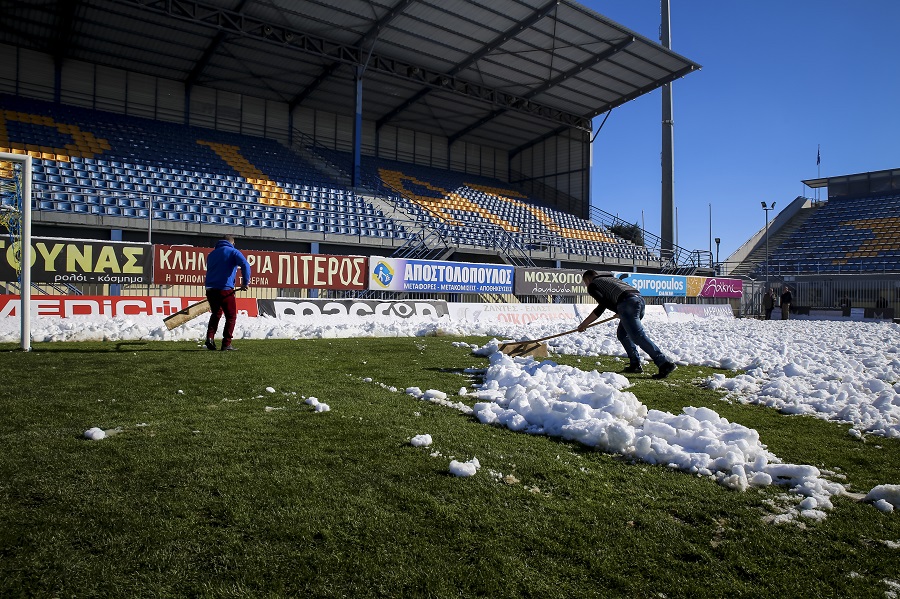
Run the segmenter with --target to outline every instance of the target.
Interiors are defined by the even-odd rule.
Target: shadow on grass
[[[45,343],[38,346],[32,346],[31,353],[81,353],[85,354],[98,353],[132,352],[136,351],[147,352],[192,352],[213,353],[206,349],[200,344],[193,347],[173,347],[170,343],[162,344],[150,342],[124,341],[102,347],[78,347],[68,343]],[[22,351],[20,350],[8,350],[12,351]]]

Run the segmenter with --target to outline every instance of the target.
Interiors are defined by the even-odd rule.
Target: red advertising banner
[[[368,258],[360,256],[344,256],[241,250],[250,264],[252,273],[251,287],[350,290],[362,290],[367,288]],[[206,257],[213,249],[187,246],[154,245],[153,283],[165,285],[181,284],[192,285],[204,285],[206,271]],[[239,269],[236,285],[242,285]]]
[[[76,316],[101,316],[111,318],[125,316],[158,316],[162,318],[171,315],[204,298],[200,297],[149,297],[127,296],[44,296],[31,299],[31,315],[35,316],[64,318]],[[0,295],[0,317],[18,316],[21,303],[19,295]],[[237,307],[241,316],[258,317],[257,299],[253,298],[237,297]]]

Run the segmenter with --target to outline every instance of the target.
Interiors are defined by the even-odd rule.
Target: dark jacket
[[[781,295],[780,299],[781,305],[788,305],[792,303],[792,295],[790,291],[786,291]]]
[[[640,295],[638,290],[623,281],[616,278],[610,273],[601,273],[590,282],[587,287],[587,291],[590,296],[598,302],[598,306],[593,312],[598,318],[607,309],[616,312],[616,308],[619,301],[625,297],[636,295]]]
[[[772,293],[766,293],[763,299],[763,305],[764,309],[769,310],[773,310],[775,303],[775,299]]]
[[[216,248],[207,256],[207,271],[205,279],[205,288],[224,290],[234,288],[237,268],[241,267],[244,285],[249,285],[251,274],[250,266],[244,255],[225,239],[217,241]]]

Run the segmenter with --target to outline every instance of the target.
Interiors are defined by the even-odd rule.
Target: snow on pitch
[[[808,414],[853,425],[850,434],[863,440],[867,435],[900,436],[900,325],[854,322],[722,320],[673,323],[644,321],[650,336],[671,358],[680,363],[747,371],[731,378],[719,373],[706,378],[706,386],[726,392],[725,400],[764,404],[790,414]],[[636,459],[647,459],[715,477],[722,483],[738,488],[767,481],[789,481],[807,496],[827,506],[827,497],[838,491],[836,484],[827,482],[811,467],[784,465],[766,451],[754,431],[723,420],[713,410],[693,409],[677,415],[651,411],[629,399],[616,375],[587,373],[558,366],[523,365],[514,371],[497,356],[495,372],[496,389],[481,389],[486,400],[494,390],[498,395],[479,410],[479,417],[515,427],[543,427],[547,432],[625,452]],[[520,340],[556,333],[578,323],[532,323],[528,325],[493,325],[412,319],[387,323],[350,316],[344,321],[325,324],[267,318],[239,318],[235,339],[427,336],[439,333],[451,335],[483,335]],[[36,317],[32,319],[33,341],[120,340],[196,340],[204,337],[204,318],[168,332],[159,318],[135,316],[115,319],[80,317],[65,319]],[[554,352],[581,356],[624,355],[611,322],[585,333],[565,336],[550,342]],[[560,408],[577,397],[588,400],[569,411],[600,410],[598,422],[579,426],[561,423],[538,402],[531,403],[547,384],[562,391],[543,400],[565,398]],[[9,318],[0,321],[0,341],[18,341],[19,319]],[[897,508],[895,485],[884,485],[888,490],[876,499]],[[421,397],[436,403],[456,403],[429,390]],[[518,407],[527,411],[520,420],[504,411]],[[690,448],[709,457],[681,455]],[[724,455],[717,453],[718,444],[729,448]],[[543,415],[542,422],[528,421]],[[520,381],[507,387],[508,380]]]
[[[588,372],[548,360],[540,362],[531,358],[511,358],[498,351],[492,353],[482,388],[471,395],[484,401],[475,404],[474,413],[480,422],[503,426],[515,431],[560,437],[648,463],[662,465],[711,478],[728,487],[743,491],[751,486],[788,485],[794,493],[806,496],[798,515],[821,520],[832,507],[831,497],[845,492],[843,485],[826,480],[817,468],[806,465],[784,464],[762,444],[757,431],[726,420],[709,408],[685,407],[680,415],[649,409],[631,393],[623,390],[631,385],[623,375],[611,373]]]

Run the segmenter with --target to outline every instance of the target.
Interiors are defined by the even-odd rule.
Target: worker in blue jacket
[[[221,316],[225,314],[225,323],[221,351],[231,351],[235,349],[231,344],[237,316],[237,308],[235,296],[235,284],[237,269],[241,267],[243,284],[239,290],[247,290],[251,276],[251,268],[243,254],[234,247],[235,237],[229,234],[218,241],[214,250],[207,256],[207,271],[205,279],[206,294],[211,310],[205,347],[210,350],[216,350],[215,337]]]

